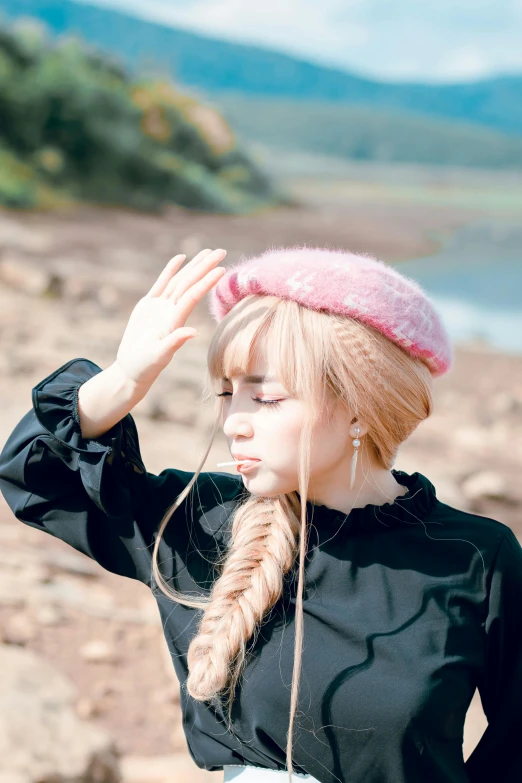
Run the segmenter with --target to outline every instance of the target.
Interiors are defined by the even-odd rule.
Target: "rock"
[[[17,579],[15,582],[10,573],[9,574],[0,569],[0,605],[5,605],[23,607],[25,603],[26,599],[25,591],[21,590]]]
[[[23,645],[32,640],[36,636],[34,625],[30,617],[23,613],[18,613],[9,618],[4,625],[2,631],[3,642],[12,645]]]
[[[488,725],[483,709],[478,688],[476,688],[466,714],[463,736],[463,756],[465,761],[467,760],[477,745]]]
[[[101,257],[102,264],[105,268],[113,270],[119,269],[133,273],[137,270],[142,269],[144,264],[145,252],[139,249],[134,248],[129,244],[118,247],[108,247],[103,249]]]
[[[442,392],[439,396],[438,403],[440,407],[445,407],[449,409],[453,409],[462,402],[462,395],[453,389],[449,389]]]
[[[169,694],[174,702],[180,702],[180,686],[174,666],[172,656],[165,637],[163,633],[159,639],[159,644],[164,673],[167,677],[167,683],[163,679],[165,689],[168,688]]]
[[[1,370],[2,374],[15,378],[22,376],[29,376],[34,373],[37,362],[35,359],[25,357],[20,354],[16,354],[11,350],[6,350],[2,359]]]
[[[495,416],[504,416],[521,411],[522,409],[522,401],[510,393],[502,391],[492,397],[489,406],[489,413]]]
[[[17,575],[19,579],[24,581],[26,583],[48,583],[52,577],[45,563],[39,563],[34,561],[32,562],[25,562]]]
[[[135,609],[123,607],[118,607],[113,614],[112,619],[117,622],[121,622],[143,626],[162,627],[162,620],[155,603],[151,603],[147,606]]]
[[[0,770],[0,783],[33,783],[28,776],[20,774],[16,772],[8,772],[6,773]]]
[[[43,601],[57,605],[72,606],[92,616],[105,617],[111,617],[116,609],[114,597],[111,591],[105,585],[93,583],[85,584],[81,578],[58,573],[47,584],[30,584],[26,599],[33,605]]]
[[[151,703],[157,705],[161,705],[168,704],[170,701],[168,694],[166,693],[166,689],[162,688],[158,688],[153,690],[150,695],[150,699]]]
[[[71,783],[120,783],[121,777],[117,748],[111,737],[106,732],[79,719],[73,707],[77,694],[76,687],[49,663],[30,651],[20,648],[0,645],[0,764],[2,779],[11,780],[10,775],[15,775],[30,783],[38,781],[67,781]]]
[[[96,300],[97,296],[97,286],[91,279],[87,279],[80,277],[73,277],[71,276],[64,279],[62,287],[62,295],[64,299],[76,301],[83,301]]]
[[[124,783],[204,783],[214,781],[223,781],[223,771],[212,772],[198,768],[187,751],[163,756],[128,756],[121,759],[121,769]]]
[[[481,451],[488,446],[488,429],[471,426],[464,426],[456,429],[451,433],[451,439],[458,445],[473,450],[477,450]]]
[[[442,502],[454,508],[462,510],[467,510],[469,505],[465,496],[456,484],[448,478],[440,476],[436,478],[432,478],[432,482],[435,486],[437,498]]]
[[[149,417],[153,419],[158,419],[168,421],[172,423],[190,427],[197,427],[199,422],[200,410],[198,407],[197,396],[191,388],[179,387],[171,392],[162,395],[150,396],[150,402]]]
[[[94,717],[96,717],[102,714],[104,710],[101,701],[97,699],[86,697],[84,697],[79,699],[76,705],[76,715],[83,720],[88,720]]]
[[[49,626],[60,625],[70,620],[69,615],[56,605],[50,604],[46,604],[39,606],[34,606],[32,610],[32,614],[36,623],[43,626]]]
[[[478,501],[488,498],[504,500],[507,494],[507,483],[502,475],[493,471],[480,471],[467,478],[461,485],[461,490],[469,500]]]
[[[176,391],[174,399],[156,394],[150,394],[144,397],[133,409],[133,415],[143,416],[155,421],[164,421],[191,427],[197,424],[195,420],[198,415],[196,400],[195,396],[186,390],[181,391]]]
[[[82,585],[68,577],[58,574],[47,584],[27,584],[21,597],[9,579],[4,580],[0,569],[0,603],[26,603],[31,607],[32,611],[43,603],[57,606],[68,618],[69,610],[74,613],[81,612],[89,616],[104,618],[112,621],[154,627],[161,626],[161,617],[154,603],[133,608],[116,606],[112,593],[101,584],[92,584]]]
[[[31,589],[36,585],[45,584],[49,578],[49,574],[45,565],[39,564],[30,558],[24,559],[21,553],[8,550],[0,552],[0,604],[17,605],[23,605]]]
[[[178,711],[179,720],[171,720],[170,740],[171,746],[173,751],[185,751],[187,747],[187,739],[183,727],[181,712],[181,710]]]
[[[132,413],[133,417],[135,416],[147,418],[149,417],[150,403],[147,395],[133,406]]]
[[[97,300],[100,306],[105,310],[109,312],[116,311],[120,305],[121,299],[120,295],[117,289],[113,286],[107,284],[99,287],[97,294]]]
[[[6,567],[17,571],[24,566],[24,557],[23,550],[19,549],[15,550],[8,550],[0,549],[0,563],[4,569]],[[34,558],[30,557],[28,562],[32,562]]]
[[[196,255],[204,248],[202,236],[197,234],[191,234],[182,239],[179,244],[179,251],[175,250],[172,254],[174,257],[178,252],[186,255],[187,259],[183,262],[184,264],[191,260]]]
[[[40,551],[40,556],[41,562],[54,569],[82,576],[93,577],[99,577],[100,573],[100,566],[96,563],[86,556],[73,552],[50,550]]]
[[[33,296],[62,296],[63,280],[53,272],[12,252],[3,254],[0,264],[0,281],[5,284],[23,293]]]
[[[54,242],[52,233],[39,230],[33,227],[23,225],[2,215],[0,219],[0,248],[11,248],[37,254],[46,253],[52,249]]]
[[[18,521],[12,524],[8,524],[4,520],[0,526],[0,542],[4,543],[15,544],[21,543],[24,540],[25,532],[24,528],[18,524]],[[0,547],[0,556],[2,552],[2,547]]]
[[[98,699],[111,695],[120,693],[125,689],[124,683],[120,680],[112,679],[111,681],[101,680],[94,684],[92,688],[92,692],[93,698]]]
[[[118,659],[113,647],[103,640],[97,640],[95,639],[80,647],[79,653],[84,660],[93,663],[115,663]]]

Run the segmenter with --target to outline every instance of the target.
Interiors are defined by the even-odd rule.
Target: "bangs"
[[[280,297],[252,295],[242,300],[234,309],[234,315],[229,318],[225,317],[214,334],[208,353],[208,373],[213,387],[220,386],[223,378],[230,378],[234,376],[252,374],[256,366],[262,365],[271,366],[279,380],[290,394],[296,395],[295,352],[292,348],[296,333],[288,327],[289,318],[288,309],[283,305]]]
[[[297,302],[271,295],[252,294],[239,302],[220,322],[209,346],[207,360],[207,400],[221,390],[223,378],[253,374],[257,365],[267,372],[270,366],[288,394],[294,398],[305,402],[311,420],[316,421],[323,416],[329,419],[335,401],[329,390],[332,385],[328,371],[331,352],[327,332],[324,328],[324,318],[330,318],[331,314],[320,314],[302,306]]]

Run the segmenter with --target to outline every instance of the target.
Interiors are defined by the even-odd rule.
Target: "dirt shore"
[[[73,357],[86,357],[105,367],[112,362],[133,304],[149,289],[170,256],[183,251],[190,257],[204,247],[226,247],[228,265],[271,246],[298,244],[320,245],[373,253],[388,261],[433,253],[444,236],[480,213],[476,210],[353,201],[344,212],[303,206],[247,217],[204,215],[171,208],[164,216],[147,216],[109,209],[84,209],[58,215],[0,212],[0,259],[7,271],[0,282],[0,369],[0,440],[2,444],[21,416],[31,407],[31,386]],[[522,539],[522,357],[498,354],[479,346],[457,349],[453,371],[435,382],[435,412],[402,447],[396,467],[424,473],[434,484],[443,501],[507,523]],[[154,756],[187,750],[180,727],[175,681],[168,699],[164,696],[166,674],[161,628],[155,622],[140,625],[85,613],[80,609],[63,607],[63,621],[51,626],[34,622],[34,634],[24,645],[50,660],[76,683],[80,701],[102,694],[90,719],[111,732],[123,754]],[[213,323],[203,302],[187,323],[200,329],[200,335],[181,349],[146,399],[134,410],[143,456],[149,470],[157,473],[166,467],[193,470],[206,442],[210,421],[209,412],[199,408],[197,400]],[[2,498],[0,504],[0,537],[6,554],[28,547],[57,551],[69,550],[65,544],[17,522]],[[154,613],[154,599],[142,585],[109,573],[96,566],[96,585],[120,609],[139,606]],[[80,647],[93,638],[109,639],[119,652],[119,663],[91,663],[77,654]],[[229,455],[225,440],[219,437],[209,455],[206,470]],[[467,726],[467,754],[483,729],[477,711]],[[0,602],[0,628],[4,632],[21,607]],[[480,473],[489,473],[490,492],[480,492]]]

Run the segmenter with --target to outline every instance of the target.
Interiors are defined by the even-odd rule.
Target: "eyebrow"
[[[267,382],[277,382],[278,380],[275,376],[269,375],[246,375],[238,377],[244,378],[243,379],[246,384],[257,384]],[[222,377],[222,381],[226,382],[230,382],[230,379],[226,377]]]

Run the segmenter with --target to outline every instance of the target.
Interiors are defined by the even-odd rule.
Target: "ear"
[[[367,434],[368,430],[368,426],[366,422],[361,419],[353,418],[350,424],[349,431],[350,437],[354,439],[358,437],[359,438]],[[356,428],[359,428],[359,433],[355,432]]]

